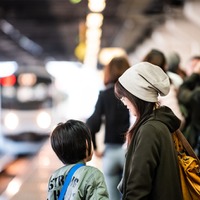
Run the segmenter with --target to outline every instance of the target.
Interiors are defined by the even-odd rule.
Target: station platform
[[[51,147],[49,139],[44,143],[44,144],[36,156],[34,156],[28,164],[25,169],[17,169],[22,171],[19,176],[15,177],[9,184],[4,193],[0,196],[0,200],[43,200],[47,199],[47,197],[48,181],[53,171],[54,171],[62,166],[63,166],[62,162],[57,158]],[[102,172],[101,159],[98,158],[94,156],[93,157],[91,161],[87,163],[87,165],[91,165],[96,167],[100,169]]]

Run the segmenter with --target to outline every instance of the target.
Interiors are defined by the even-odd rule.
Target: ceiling
[[[77,60],[76,56],[74,55],[74,51],[79,42],[79,23],[86,20],[86,15],[90,12],[88,8],[88,1],[84,0],[77,4],[73,4],[68,0],[0,0],[0,61],[15,60],[21,65],[43,65],[48,60]],[[103,11],[104,19],[102,27],[101,48],[106,47],[122,47],[128,52],[133,51],[145,38],[149,36],[153,29],[164,22],[166,14],[167,13],[171,12],[172,8],[177,7],[181,8],[185,0],[107,0],[105,10]]]

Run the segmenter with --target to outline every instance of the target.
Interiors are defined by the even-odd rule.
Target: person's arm
[[[102,98],[102,94],[101,91],[98,97],[98,100],[97,100],[93,114],[87,119],[86,123],[90,129],[92,137],[93,144],[94,146],[94,150],[96,150],[97,149],[96,140],[95,136],[97,132],[99,132],[101,126],[102,120],[103,107]]]
[[[87,192],[85,200],[99,200],[97,199],[105,200],[109,200],[109,197],[106,184],[105,181],[103,173],[99,170],[97,168],[95,172],[94,170],[90,177],[88,183],[87,188]]]

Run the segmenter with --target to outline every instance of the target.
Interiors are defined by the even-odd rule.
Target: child
[[[88,127],[83,122],[76,120],[69,120],[65,123],[59,123],[57,127],[53,131],[50,137],[51,145],[54,151],[58,157],[64,164],[64,166],[54,172],[50,178],[48,186],[48,200],[58,200],[61,190],[64,184],[65,179],[69,171],[75,164],[80,163],[86,164],[85,163],[91,160],[93,153],[93,148],[92,144],[90,131]],[[78,199],[90,200],[88,199],[97,200],[101,199],[104,200],[109,200],[108,195],[107,188],[105,182],[104,177],[101,171],[94,167],[90,166],[82,166],[75,171],[72,177],[66,192],[64,199],[71,200],[80,200]]]

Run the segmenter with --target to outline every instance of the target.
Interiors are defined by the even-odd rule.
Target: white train
[[[0,147],[0,151],[3,152],[16,155],[33,153],[37,152],[45,138],[49,136],[50,131],[52,130],[53,118],[53,104],[54,104],[52,92],[53,92],[53,81],[52,77],[48,74],[44,67],[39,67],[35,66],[33,67],[27,66],[29,67],[19,67],[17,71],[12,75],[7,77],[1,78],[1,117],[0,140],[1,144]]]

